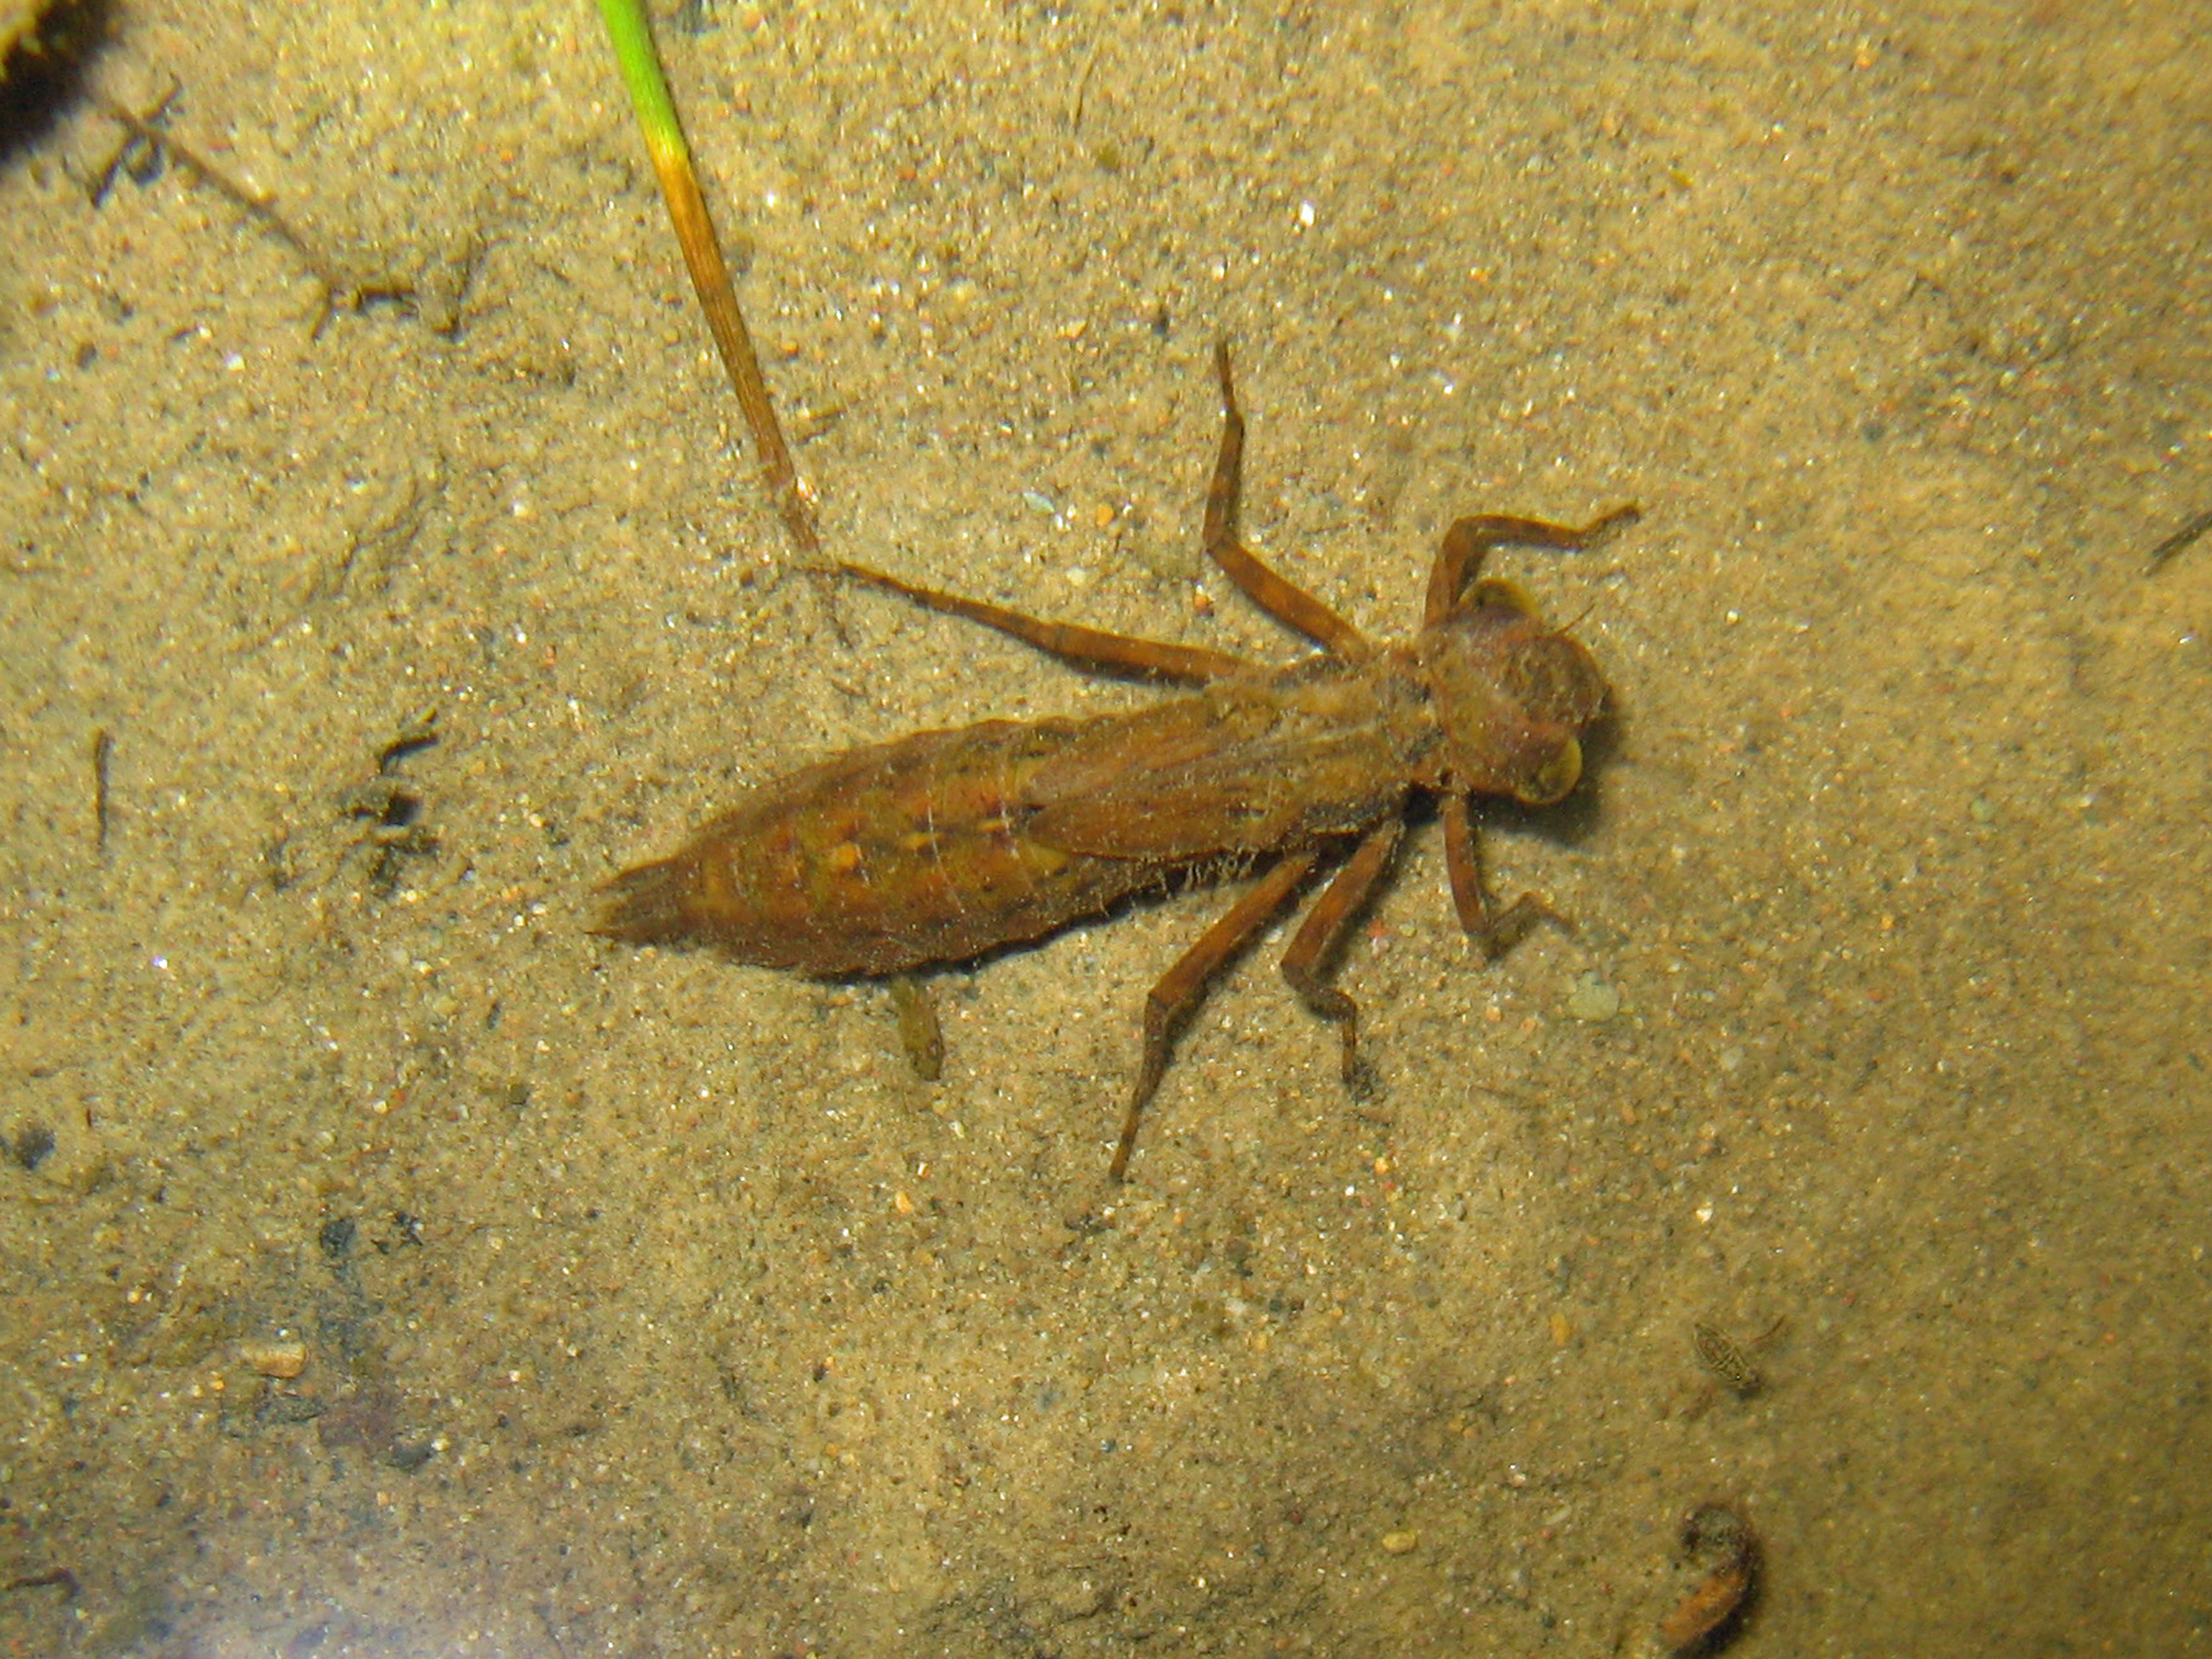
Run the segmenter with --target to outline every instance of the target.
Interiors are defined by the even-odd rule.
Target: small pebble
[[[1743,1518],[1722,1504],[1707,1504],[1691,1513],[1682,1526],[1681,1551],[1693,1561],[1702,1562],[1708,1569],[1658,1626],[1662,1644],[1674,1654],[1714,1653],[1728,1641],[1749,1601],[1759,1567],[1759,1541]]]
[[[1386,1533],[1380,1540],[1382,1547],[1386,1553],[1395,1555],[1403,1555],[1412,1553],[1419,1545],[1419,1534],[1415,1529],[1407,1528]]]
[[[240,1342],[238,1352],[247,1365],[262,1375],[281,1379],[296,1378],[304,1371],[308,1356],[304,1343],[295,1339],[269,1341],[248,1340]]]
[[[1602,1022],[1611,1019],[1620,1012],[1621,1000],[1619,990],[1606,983],[1596,970],[1589,970],[1577,975],[1566,1005],[1568,1013],[1576,1019],[1590,1022]]]

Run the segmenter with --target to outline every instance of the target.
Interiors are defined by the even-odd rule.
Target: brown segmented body
[[[1262,867],[1257,883],[1155,986],[1146,1006],[1144,1059],[1111,1170],[1123,1173],[1142,1108],[1160,1079],[1174,1027],[1194,1005],[1208,975],[1291,894],[1332,846],[1353,849],[1295,938],[1282,969],[1311,1007],[1340,1025],[1346,1081],[1355,1080],[1356,1012],[1349,996],[1324,981],[1320,967],[1391,857],[1408,792],[1421,787],[1442,796],[1452,891],[1467,930],[1493,951],[1548,908],[1530,896],[1495,909],[1481,881],[1469,802],[1486,794],[1543,805],[1565,796],[1581,775],[1580,735],[1602,712],[1605,684],[1589,654],[1507,583],[1474,579],[1489,549],[1507,543],[1582,548],[1636,514],[1624,507],[1582,529],[1508,517],[1461,520],[1446,535],[1431,572],[1424,626],[1411,643],[1382,647],[1250,555],[1233,530],[1243,431],[1224,351],[1218,355],[1225,428],[1206,512],[1206,550],[1249,598],[1326,648],[1291,666],[1268,671],[1223,653],[1055,624],[846,564],[844,576],[988,625],[1079,663],[1201,682],[1197,692],[1136,713],[930,731],[836,756],[761,787],[668,857],[626,870],[611,880],[596,933],[635,943],[702,943],[745,962],[825,975],[898,974],[1036,938],[1177,874]]]
[[[1397,653],[1358,670],[1323,659],[1280,675],[1231,681],[1150,710],[1076,720],[999,721],[923,733],[850,751],[774,781],[699,830],[677,854],[617,877],[600,931],[637,942],[687,939],[716,946],[740,961],[823,975],[883,974],[967,957],[1052,932],[1198,860],[1291,848],[1363,827],[1395,808],[1437,734],[1425,697]]]

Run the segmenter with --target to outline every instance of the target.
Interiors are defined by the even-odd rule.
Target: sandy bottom
[[[0,1653],[125,1655],[1640,1654],[1701,1571],[1678,1536],[1693,1507],[1723,1500],[1760,1539],[1765,1571],[1738,1650],[1786,1656],[2181,1654],[2212,1646],[2212,544],[2147,556],[2212,499],[2212,166],[2202,6],[1961,6],[1910,24],[1852,6],[1279,8],[691,6],[662,39],[831,551],[1050,616],[1261,656],[1297,649],[1198,558],[1216,336],[1234,341],[1252,425],[1245,523],[1282,570],[1378,635],[1410,628],[1435,538],[1463,511],[1577,519],[1634,500],[1644,521],[1596,554],[1501,561],[1602,663],[1614,708],[1573,802],[1497,820],[1492,870],[1572,915],[1488,966],[1457,932],[1431,817],[1343,957],[1380,1090],[1346,1099],[1331,1036],[1273,972],[1287,922],[1221,981],[1181,1043],[1125,1188],[1103,1180],[1146,988],[1227,899],[1185,892],[935,980],[950,1057],[935,1085],[908,1070],[885,995],[587,937],[594,885],[769,776],[916,727],[1143,703],[979,629],[798,577],[707,344],[595,17],[583,6],[247,7],[224,0],[118,0],[72,78],[8,89],[0,297]],[[1732,1340],[1763,1384],[1739,1393],[1699,1361],[1693,1325]],[[144,115],[227,183],[129,139],[111,106]]]

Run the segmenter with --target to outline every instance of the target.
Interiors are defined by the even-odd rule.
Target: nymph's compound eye
[[[1511,581],[1498,578],[1486,578],[1477,582],[1469,592],[1468,602],[1478,607],[1506,610],[1533,618],[1539,615],[1535,602],[1526,592]]]
[[[1527,776],[1516,798],[1528,805],[1548,805],[1565,799],[1575,787],[1582,775],[1583,759],[1579,741],[1570,736],[1550,758]]]

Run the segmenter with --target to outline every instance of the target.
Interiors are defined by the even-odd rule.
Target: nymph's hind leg
[[[1491,550],[1502,545],[1530,545],[1565,550],[1584,550],[1595,545],[1615,530],[1640,519],[1640,509],[1632,504],[1611,510],[1587,526],[1578,527],[1506,515],[1483,515],[1463,518],[1451,525],[1443,537],[1431,569],[1425,610],[1425,623],[1432,628],[1445,620],[1458,606],[1465,591]]]
[[[1335,947],[1388,866],[1402,833],[1403,820],[1395,814],[1367,834],[1310,910],[1279,965],[1285,977],[1314,1012],[1337,1024],[1342,1043],[1341,1074],[1346,1088],[1364,1093],[1364,1076],[1358,1057],[1358,1011],[1353,998],[1321,976]]]
[[[1188,949],[1149,992],[1145,1015],[1143,1057],[1109,1174],[1117,1182],[1124,1178],[1144,1109],[1160,1083],[1175,1031],[1200,1000],[1209,978],[1284,902],[1312,868],[1319,855],[1316,849],[1288,854],[1273,866]]]
[[[1224,404],[1224,431],[1216,465],[1208,489],[1203,532],[1205,550],[1248,597],[1283,623],[1306,635],[1346,660],[1361,661],[1373,655],[1375,647],[1354,625],[1272,569],[1242,544],[1236,533],[1245,423],[1236,398],[1227,343],[1217,342],[1216,365]]]
[[[1500,909],[1488,893],[1482,872],[1479,836],[1469,798],[1462,793],[1445,796],[1441,809],[1444,822],[1448,872],[1455,908],[1463,927],[1487,958],[1495,960],[1540,921],[1548,921],[1571,932],[1573,925],[1540,895],[1526,891]]]
[[[1229,653],[1115,634],[1075,624],[1043,620],[994,605],[915,585],[864,566],[842,562],[831,568],[845,578],[902,596],[927,608],[978,623],[1079,666],[1122,672],[1141,672],[1187,682],[1206,682],[1246,672],[1251,665]]]

